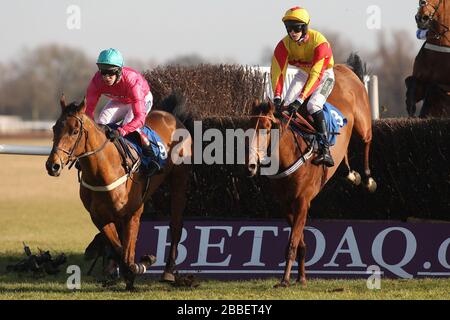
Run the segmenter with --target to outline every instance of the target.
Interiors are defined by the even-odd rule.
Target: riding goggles
[[[296,33],[302,32],[304,29],[304,24],[300,24],[298,23],[294,24],[290,24],[286,23],[285,26],[288,33],[291,33],[289,32],[294,31]]]
[[[118,69],[116,68],[112,69],[99,69],[100,72],[102,76],[110,76],[117,75],[118,73]]]

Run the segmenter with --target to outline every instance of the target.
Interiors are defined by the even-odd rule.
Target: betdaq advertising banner
[[[367,221],[333,221],[309,220],[305,229],[305,239],[307,247],[306,268],[308,277],[339,278],[359,277],[366,278],[375,271],[385,277],[399,278],[434,277],[450,277],[450,223],[412,223]],[[291,229],[284,220],[266,220],[262,221],[244,220],[185,220],[180,243],[178,247],[177,270],[181,273],[193,273],[211,278],[224,279],[242,279],[272,277],[283,275],[285,251]],[[169,248],[170,242],[168,221],[142,221],[136,249],[136,258],[146,254],[154,254],[157,259],[155,264],[148,269],[147,274],[162,274]],[[293,269],[293,274],[297,274],[297,263]]]

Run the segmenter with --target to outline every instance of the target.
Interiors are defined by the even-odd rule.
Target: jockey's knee
[[[321,110],[322,110],[323,106],[319,106],[318,104],[310,102],[308,102],[307,107],[308,113],[312,115],[313,114]]]
[[[116,112],[117,112],[117,109],[113,108],[111,108],[112,103],[110,102],[103,108],[99,115],[98,119],[98,123],[104,125],[112,123]]]
[[[112,114],[106,110],[101,112],[98,119],[98,123],[104,125],[111,123],[112,118]]]

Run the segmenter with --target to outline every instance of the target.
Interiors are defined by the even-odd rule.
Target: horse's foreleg
[[[126,283],[127,290],[132,290],[134,286],[134,282],[136,274],[145,272],[145,270],[142,270],[141,265],[135,265],[135,249],[138,232],[139,232],[140,218],[143,211],[143,204],[141,206],[131,217],[126,224],[124,229],[124,233],[123,244],[124,248],[122,262],[126,270],[124,270],[124,276]]]
[[[306,220],[307,212],[308,208],[308,204],[306,200],[302,198],[295,200],[292,210],[294,214],[293,219],[293,223],[292,227],[289,241],[288,245],[286,249],[286,264],[283,278],[280,284],[276,285],[276,287],[286,287],[290,285],[290,276],[293,264],[297,257],[297,249],[300,243],[299,260],[299,281],[304,284],[306,283],[304,260],[306,251],[306,247],[303,238],[303,232]],[[288,218],[289,221],[289,215]]]
[[[106,252],[104,257],[103,266],[103,273],[107,278],[105,281],[109,282],[111,277],[114,281],[117,280],[118,273],[115,271],[118,265],[123,254],[123,248],[118,234],[117,229],[115,224],[111,222],[99,228],[108,241],[108,243],[105,248]]]
[[[429,116],[431,108],[430,98],[433,93],[433,83],[426,88],[422,106],[419,116],[421,118],[425,118]]]
[[[115,225],[112,221],[102,227],[101,230],[106,237],[109,241],[113,248],[116,254],[120,257],[122,257],[123,251],[122,243],[121,242]]]
[[[182,217],[186,202],[186,192],[189,174],[188,167],[182,165],[174,167],[170,177],[171,205],[171,215],[170,228],[171,242],[168,259],[167,258],[165,269],[162,278],[165,281],[174,282],[175,278],[174,274],[176,265],[177,249],[181,237],[183,224]]]
[[[417,80],[414,76],[410,76],[405,79],[405,84],[407,89],[406,94],[406,101],[405,101],[409,117],[414,117],[416,112],[416,96]]]
[[[298,275],[297,282],[302,285],[306,285],[306,280],[305,263],[306,249],[306,245],[304,241],[304,236],[303,232],[302,232],[297,251],[298,251],[297,256],[299,266],[298,267]]]

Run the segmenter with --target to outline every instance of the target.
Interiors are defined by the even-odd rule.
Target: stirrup
[[[161,168],[159,164],[154,160],[151,160],[145,170],[146,175],[148,176],[152,176],[160,172]]]

